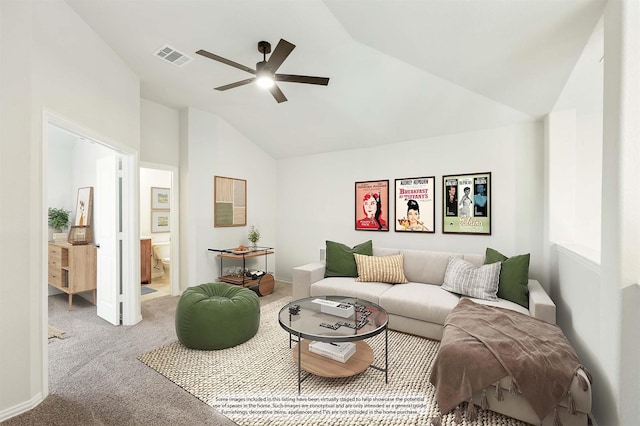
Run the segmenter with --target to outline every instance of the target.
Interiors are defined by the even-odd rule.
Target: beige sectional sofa
[[[390,284],[379,282],[357,282],[355,278],[347,277],[325,277],[325,260],[300,266],[293,269],[293,284],[292,293],[293,299],[315,296],[338,295],[361,298],[377,304],[386,310],[389,316],[389,328],[395,330],[441,341],[445,319],[459,301],[460,297],[441,288],[450,256],[459,257],[478,267],[484,264],[484,255],[403,249],[379,248],[373,247],[373,256],[386,256],[402,254],[404,274],[409,283],[397,284]],[[538,281],[529,279],[529,309],[502,298],[495,301],[471,299],[475,302],[511,309],[551,323],[555,324],[555,305]],[[540,423],[527,401],[519,395],[509,394],[510,378],[506,376],[500,383],[500,387],[505,389],[508,396],[503,401],[489,400],[491,410],[534,424]],[[578,381],[574,380],[572,387],[577,414],[568,414],[568,402],[565,398],[560,405],[566,408],[557,410],[563,425],[586,425],[588,421],[587,414],[591,412],[591,392],[578,392]],[[553,424],[553,417],[550,413],[541,424]],[[321,259],[324,259],[324,251],[321,251]],[[586,378],[585,373],[579,372]]]

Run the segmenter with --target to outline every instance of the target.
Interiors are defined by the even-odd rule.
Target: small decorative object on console
[[[321,312],[346,318],[352,316],[355,311],[354,306],[350,304],[337,302],[323,299],[316,299],[312,301],[320,305]]]
[[[357,348],[353,342],[345,342],[339,343],[314,341],[309,344],[309,351],[334,360],[345,363],[355,352]]]
[[[88,244],[93,241],[92,229],[88,226],[71,226],[68,236],[68,243],[75,245],[79,245]]]

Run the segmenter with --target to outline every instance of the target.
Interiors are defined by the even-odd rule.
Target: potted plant
[[[71,212],[61,208],[54,208],[48,207],[48,224],[50,228],[58,233],[62,233],[69,226],[70,222],[69,215]],[[66,240],[66,235],[57,235],[54,233],[51,238],[55,241],[62,240]]]
[[[260,231],[258,227],[254,225],[252,225],[249,231],[248,236],[249,241],[252,243],[252,248],[255,250],[257,247],[257,242],[259,241],[260,237]]]

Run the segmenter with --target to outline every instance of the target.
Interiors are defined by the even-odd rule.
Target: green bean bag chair
[[[229,348],[240,344],[252,338],[257,332],[260,320],[260,304],[258,295],[249,289],[220,282],[203,284],[187,288],[181,296],[176,309],[175,326],[179,341],[188,348],[208,350]]]

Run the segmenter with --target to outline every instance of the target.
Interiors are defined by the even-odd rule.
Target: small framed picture
[[[431,233],[435,233],[435,176],[423,177],[395,179],[395,232],[408,232]]]
[[[163,210],[170,210],[170,188],[151,187],[151,209],[156,210],[158,209]]]
[[[389,180],[381,180],[377,181],[355,182],[355,230],[381,231],[388,231],[389,227],[388,223],[389,219]]]
[[[443,233],[448,233],[482,235],[491,235],[491,172],[443,176]]]
[[[170,232],[170,212],[167,210],[160,211],[151,211],[151,232],[154,233]]]
[[[90,226],[91,224],[92,205],[93,187],[84,187],[78,189],[77,198],[77,202],[75,214],[74,226]]]

